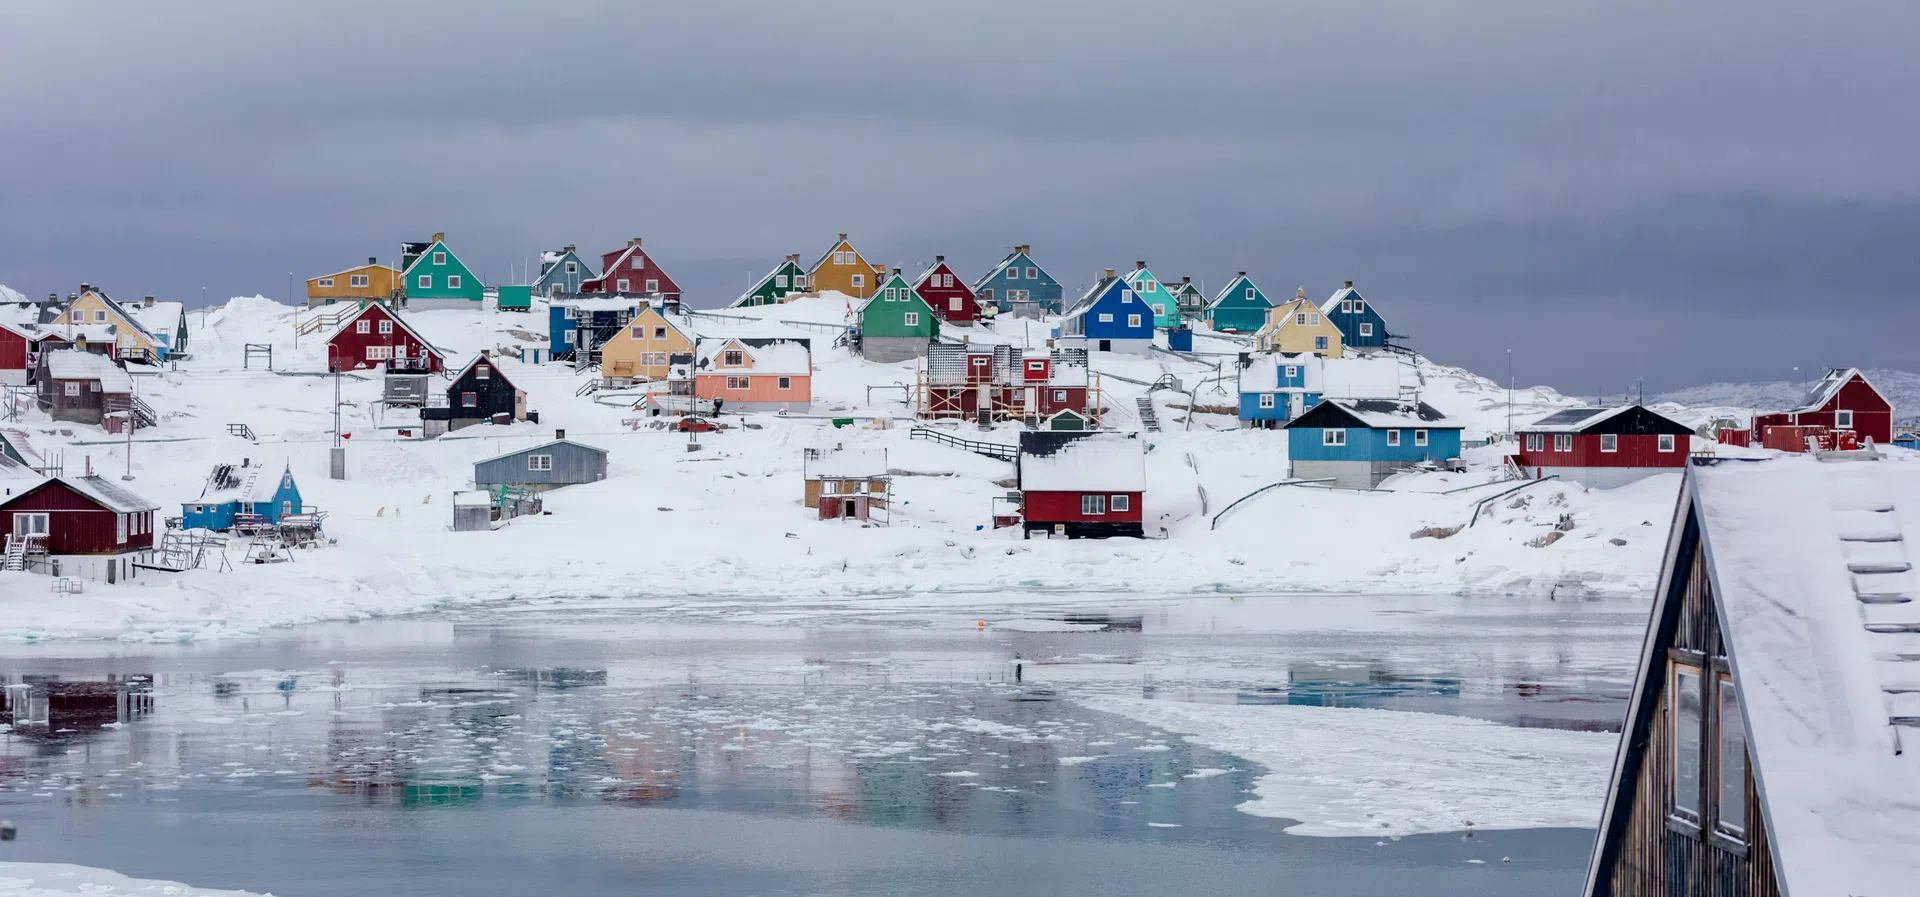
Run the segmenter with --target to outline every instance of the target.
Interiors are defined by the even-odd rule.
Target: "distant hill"
[[[1651,398],[1656,402],[1670,402],[1688,406],[1716,406],[1766,411],[1787,409],[1799,405],[1808,387],[1804,384],[1791,381],[1764,381],[1744,383],[1715,382],[1664,393]],[[1868,369],[1863,372],[1877,389],[1892,402],[1896,420],[1920,419],[1920,374],[1894,369]]]
[[[0,284],[0,304],[9,303],[17,303],[29,301],[26,296],[11,288],[3,284]]]

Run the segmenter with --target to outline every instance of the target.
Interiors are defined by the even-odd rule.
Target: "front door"
[[[1030,386],[1023,389],[1023,410],[1029,414],[1036,414],[1039,412],[1037,387]]]
[[[846,518],[857,518],[858,516],[856,499],[845,499],[843,506],[843,512],[842,516]]]
[[[985,411],[990,412],[992,408],[992,386],[988,384],[980,384],[976,390],[976,411]]]

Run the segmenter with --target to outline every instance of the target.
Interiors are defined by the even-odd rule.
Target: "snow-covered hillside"
[[[1603,493],[1552,484],[1488,506],[1476,526],[1439,539],[1425,535],[1467,525],[1478,500],[1495,492],[1502,447],[1483,444],[1507,428],[1508,390],[1462,369],[1418,361],[1426,401],[1465,423],[1470,473],[1402,475],[1374,493],[1295,487],[1269,490],[1213,523],[1233,500],[1287,476],[1285,431],[1240,431],[1231,415],[1202,412],[1186,422],[1186,395],[1153,392],[1166,431],[1147,435],[1149,540],[1027,541],[990,525],[992,499],[1005,493],[1012,465],[908,436],[913,424],[898,391],[866,387],[914,382],[914,364],[870,364],[816,334],[813,414],[727,416],[728,431],[702,436],[703,451],[687,452],[687,436],[639,425],[627,398],[576,396],[583,379],[566,366],[500,361],[500,370],[528,393],[542,423],[469,428],[432,441],[403,437],[379,410],[380,379],[358,374],[343,380],[349,479],[326,478],[334,381],[322,375],[323,337],[293,334],[294,310],[257,296],[189,314],[194,357],[176,370],[138,376],[138,391],[163,417],[132,446],[133,487],[176,516],[219,461],[291,466],[307,501],[323,509],[337,545],[281,564],[144,576],[130,586],[94,586],[80,596],[51,596],[46,578],[0,573],[0,587],[17,596],[0,634],[19,636],[208,636],[289,622],[413,611],[456,603],[600,596],[679,603],[751,598],[757,605],[880,597],[937,604],[955,594],[1019,600],[1070,591],[1142,596],[1197,592],[1507,592],[1640,595],[1654,578],[1678,474]],[[549,440],[557,429],[612,453],[609,480],[550,493],[547,516],[523,518],[491,533],[451,533],[451,494],[470,483],[473,462]],[[837,445],[885,450],[898,477],[891,527],[820,522],[800,504],[802,449]],[[1233,405],[1235,341],[1203,333],[1198,356],[1096,357],[1111,427],[1136,429],[1135,398],[1164,373],[1195,389],[1201,408]],[[546,315],[455,310],[410,312],[407,319],[461,364],[482,348],[510,357],[520,345],[545,345]],[[117,475],[127,464],[124,444],[96,429],[33,418],[26,426],[40,448],[63,453],[70,474],[85,466]],[[832,296],[735,314],[763,320],[695,316],[683,325],[711,334],[844,322],[848,301]],[[1043,346],[1046,325],[1005,320],[969,338]],[[1515,421],[1579,403],[1541,387],[1514,394]],[[242,369],[242,346],[272,344],[276,372]],[[1011,424],[967,437],[1013,443],[1019,426]],[[247,424],[258,443],[228,434],[228,424]]]
[[[1689,406],[1717,406],[1744,410],[1739,416],[1743,419],[1755,409],[1762,411],[1787,409],[1798,406],[1808,391],[1809,382],[1778,380],[1746,383],[1716,382],[1663,393],[1654,400]],[[1877,368],[1863,370],[1864,374],[1893,405],[1896,420],[1910,420],[1920,417],[1920,374],[1896,369]],[[1811,371],[1812,382],[1817,382],[1822,371]]]

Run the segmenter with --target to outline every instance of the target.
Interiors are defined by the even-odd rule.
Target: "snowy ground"
[[[163,417],[132,446],[133,488],[158,502],[167,516],[198,495],[211,464],[229,460],[292,467],[308,502],[323,509],[337,545],[284,564],[144,576],[133,584],[56,597],[44,577],[0,573],[0,589],[15,597],[0,634],[12,637],[209,637],[291,623],[400,613],[471,603],[558,597],[865,598],[894,595],[1091,590],[1144,596],[1196,592],[1644,593],[1653,578],[1679,476],[1663,476],[1608,493],[1550,484],[1488,506],[1478,525],[1446,538],[1413,538],[1418,530],[1466,525],[1478,500],[1497,491],[1498,445],[1469,450],[1470,473],[1403,475],[1375,493],[1292,487],[1270,490],[1211,527],[1211,514],[1287,473],[1285,432],[1239,431],[1230,415],[1199,413],[1188,427],[1179,394],[1154,392],[1167,432],[1149,434],[1147,529],[1164,540],[1028,541],[988,526],[992,498],[1005,493],[1012,465],[908,437],[911,422],[897,391],[866,388],[913,381],[913,364],[872,365],[816,336],[813,416],[728,415],[729,431],[702,436],[704,451],[688,453],[685,436],[625,424],[634,414],[614,399],[575,396],[582,379],[564,365],[499,365],[528,394],[543,423],[471,428],[430,442],[398,436],[399,418],[379,413],[377,376],[344,379],[349,479],[326,479],[334,381],[322,375],[323,335],[293,336],[294,311],[257,296],[189,316],[195,357],[175,370],[138,377],[140,393]],[[554,429],[612,452],[609,480],[550,494],[550,516],[522,519],[491,533],[451,533],[451,494],[469,483],[472,462],[548,440]],[[836,445],[885,449],[898,476],[891,527],[817,522],[801,504],[801,449]],[[1201,335],[1209,363],[1166,355],[1096,358],[1112,426],[1133,430],[1139,385],[1169,373],[1198,388],[1200,405],[1232,406],[1234,341]],[[545,344],[545,315],[428,310],[407,316],[460,366],[478,350]],[[1469,445],[1507,428],[1508,392],[1489,380],[1423,360],[1424,399],[1465,424]],[[67,470],[120,474],[127,466],[125,446],[96,428],[53,423],[31,411],[26,426],[40,450],[64,454]],[[847,303],[825,297],[757,311],[772,321],[839,323]],[[1044,346],[1044,325],[1005,320],[972,338]],[[1577,402],[1536,387],[1515,395],[1516,421]],[[242,344],[272,343],[277,372],[242,369]],[[1553,545],[1532,547],[1566,515],[1574,527]],[[691,325],[716,334],[749,324],[703,317]],[[1014,442],[1018,427],[1009,425],[967,437]],[[228,423],[248,424],[258,443],[227,434]],[[834,430],[827,418],[852,416],[856,425]]]
[[[30,863],[0,862],[0,894],[10,897],[117,897],[121,895],[154,895],[158,897],[251,897],[251,892],[203,889],[173,882],[133,879],[114,872],[75,865]]]

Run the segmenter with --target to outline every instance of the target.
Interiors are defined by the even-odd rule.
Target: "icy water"
[[[1592,832],[1562,828],[1362,839],[1287,835],[1288,821],[1240,813],[1260,766],[1075,702],[1076,696],[1113,695],[1211,703],[1374,707],[1472,716],[1518,727],[1617,729],[1643,624],[1644,602],[1215,597],[1127,603],[1055,596],[859,602],[513,606],[419,618],[306,627],[252,640],[162,646],[98,643],[0,646],[13,726],[0,747],[0,811],[23,829],[0,858],[106,866],[132,875],[283,895],[611,893],[712,894],[1089,894],[1535,895],[1577,893]]]

